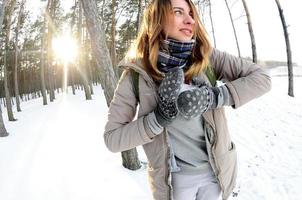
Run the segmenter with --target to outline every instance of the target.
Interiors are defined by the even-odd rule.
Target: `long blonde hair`
[[[140,58],[143,60],[143,64],[146,71],[151,75],[154,80],[159,80],[163,78],[163,74],[158,70],[157,65],[157,60],[159,48],[160,43],[166,38],[163,31],[163,25],[169,18],[169,11],[171,13],[172,5],[170,0],[152,0],[151,2],[144,12],[144,16],[140,31],[136,41],[135,50],[136,54],[136,58]],[[197,75],[206,68],[209,62],[209,55],[212,49],[211,45],[208,38],[206,31],[199,18],[197,10],[194,4],[190,0],[186,0],[192,10],[193,18],[195,21],[194,34],[193,38],[197,41],[195,47],[193,50],[191,59],[192,61],[192,65],[188,71],[185,74],[186,79],[189,80],[195,75]]]

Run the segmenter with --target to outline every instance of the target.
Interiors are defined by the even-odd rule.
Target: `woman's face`
[[[184,41],[189,41],[192,39],[194,31],[194,26],[195,22],[193,18],[193,14],[191,9],[189,5],[186,1],[187,0],[171,0],[172,7],[172,11],[168,14],[169,16],[168,22],[164,23],[164,27],[163,29],[165,34],[170,38],[181,41],[186,42]]]

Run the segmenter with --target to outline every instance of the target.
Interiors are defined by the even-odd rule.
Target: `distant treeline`
[[[259,64],[265,67],[271,68],[281,66],[287,66],[287,61],[283,61],[269,60],[258,60],[258,64]],[[248,57],[245,57],[245,59],[248,59],[246,60],[252,61],[252,58]],[[293,61],[293,66],[298,66],[298,64],[294,62]]]

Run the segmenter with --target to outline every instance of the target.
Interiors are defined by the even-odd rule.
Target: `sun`
[[[76,58],[78,54],[78,48],[76,40],[71,36],[70,31],[67,30],[69,29],[65,29],[64,34],[61,35],[52,39],[52,46],[56,61],[63,62],[63,73],[62,86],[63,90],[67,93],[68,89],[68,73],[69,63],[74,63],[76,62]]]
[[[54,53],[57,59],[58,59],[64,62],[73,62],[75,59],[78,53],[78,48],[76,40],[69,34],[67,33],[54,38],[53,37],[52,44]]]

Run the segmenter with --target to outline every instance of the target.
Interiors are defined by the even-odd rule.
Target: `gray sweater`
[[[196,117],[189,120],[185,119],[183,116],[179,115],[167,128],[169,137],[169,142],[171,147],[171,171],[180,173],[189,174],[200,174],[210,170],[210,165],[208,161],[208,156],[206,148],[205,137],[205,130],[202,115]],[[157,122],[154,112],[151,112],[146,116],[144,121],[147,129],[148,129],[156,135],[161,133],[163,131],[163,127]],[[224,85],[218,87],[221,91],[220,95],[218,98],[218,107],[229,105],[233,105],[234,101],[229,93],[228,88]],[[188,89],[191,87],[188,84]]]
[[[208,162],[208,156],[206,148],[205,135],[205,130],[203,126],[203,120],[201,115],[196,117],[189,120],[186,119],[180,115],[167,127],[169,138],[170,144],[172,148],[171,155],[171,162],[172,172],[176,172],[190,174],[200,174],[205,172],[209,170],[210,166]]]

